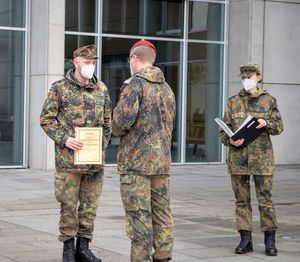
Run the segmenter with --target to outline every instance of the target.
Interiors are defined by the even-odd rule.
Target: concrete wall
[[[274,138],[274,143],[277,148],[277,158],[279,163],[288,163],[286,164],[300,163],[300,141],[299,137],[300,119],[300,63],[300,1],[267,1],[265,5],[265,22],[264,29],[265,33],[264,50],[264,77],[265,87],[278,98],[278,102],[283,118],[285,126],[285,130],[283,134],[278,137]]]
[[[48,90],[53,82],[62,78],[64,70],[64,34],[65,12],[65,1],[59,0],[31,0],[30,44],[30,84],[29,96],[30,102],[29,117],[30,121],[29,130],[29,167],[32,168],[48,170],[49,169],[54,169],[54,146],[53,141],[49,139],[40,127],[39,120],[41,109],[47,95]]]
[[[300,1],[296,0],[280,1],[272,0],[268,1],[262,0],[231,0],[230,4],[229,27],[229,39],[228,98],[239,91],[241,87],[239,76],[239,66],[244,63],[253,62],[260,64],[262,68],[263,78],[263,88],[267,89],[271,94],[277,98],[278,104],[284,120],[285,130],[280,136],[272,137],[275,153],[275,160],[277,164],[291,164],[300,163],[300,141],[299,137],[300,117],[300,106],[299,102],[300,96],[300,16]]]

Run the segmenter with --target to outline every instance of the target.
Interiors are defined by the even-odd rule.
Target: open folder
[[[255,128],[259,125],[257,118],[250,115],[244,120],[244,121],[240,127],[234,132],[219,118],[215,118],[216,123],[220,126],[220,128],[224,130],[224,131],[231,139],[235,141],[239,139],[244,139],[244,144],[243,142],[242,146],[245,146],[252,142],[265,131],[265,127],[263,127],[259,129]]]

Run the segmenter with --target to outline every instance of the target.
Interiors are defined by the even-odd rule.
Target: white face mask
[[[83,65],[81,68],[81,73],[82,77],[86,78],[87,79],[91,79],[93,76],[93,74],[95,70],[95,65],[91,64],[87,64],[89,65]]]
[[[242,79],[242,84],[245,90],[247,91],[253,88],[254,86],[255,88],[257,84],[255,80],[249,79],[248,78],[243,80]]]

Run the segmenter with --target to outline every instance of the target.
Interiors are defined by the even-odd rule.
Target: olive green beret
[[[240,68],[240,73],[241,75],[244,74],[256,73],[257,75],[261,75],[261,71],[260,70],[259,65],[253,63],[249,63],[247,64],[241,65]]]
[[[73,56],[73,58],[80,57],[92,59],[98,59],[97,54],[97,49],[95,45],[92,44],[90,45],[80,47],[74,51]]]

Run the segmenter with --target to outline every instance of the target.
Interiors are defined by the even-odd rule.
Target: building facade
[[[222,146],[218,137],[218,128],[214,121],[215,117],[222,116],[227,98],[241,89],[239,77],[239,65],[249,62],[256,62],[262,66],[263,76],[263,87],[276,97],[284,119],[285,131],[282,135],[273,139],[275,150],[276,162],[280,164],[289,164],[300,163],[299,143],[297,138],[298,116],[300,92],[299,42],[300,38],[300,2],[296,0],[282,1],[266,0],[100,0],[6,0],[0,2],[0,61],[2,81],[0,87],[0,167],[26,167],[42,169],[54,169],[54,144],[43,132],[39,125],[39,115],[48,91],[52,83],[60,79],[72,66],[72,53],[78,46],[94,43],[98,48],[99,59],[96,74],[107,86],[114,104],[117,102],[121,85],[130,75],[127,59],[130,48],[134,42],[140,39],[146,39],[154,43],[158,50],[156,65],[162,69],[175,94],[177,103],[177,113],[176,124],[173,135],[172,152],[173,163],[217,163],[224,162],[226,158],[226,150]],[[116,163],[116,152],[119,141],[112,137],[106,156],[106,162],[112,164]]]

